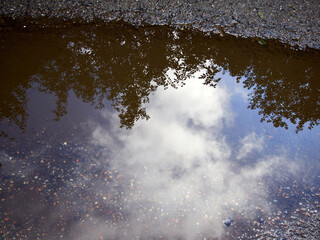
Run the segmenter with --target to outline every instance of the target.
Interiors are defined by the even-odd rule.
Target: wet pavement
[[[17,19],[23,24],[25,20],[20,18],[30,17],[37,22],[45,22],[44,26],[50,20],[54,22],[58,19],[65,21],[70,20],[76,22],[89,22],[100,21],[109,22],[113,20],[123,20],[135,25],[139,25],[145,23],[156,25],[175,25],[186,26],[204,31],[208,31],[220,34],[228,34],[245,37],[256,37],[264,39],[278,39],[283,42],[303,48],[308,47],[320,49],[320,6],[318,0],[307,0],[303,1],[293,0],[278,1],[270,0],[229,1],[217,0],[213,1],[205,0],[195,0],[191,1],[185,0],[175,1],[167,0],[163,1],[151,0],[140,0],[136,1],[118,0],[111,1],[97,0],[64,0],[60,1],[18,0],[1,0],[0,7],[1,25],[5,25]]]
[[[295,51],[276,42],[262,45],[255,39],[242,39],[212,35],[201,32],[161,26],[134,27],[123,22],[107,24],[71,25],[61,28],[6,29],[0,32],[1,45],[0,64],[2,86],[0,90],[0,125],[1,129],[0,168],[0,235],[2,239],[311,239],[320,239],[320,210],[319,75],[320,56],[317,50]]]

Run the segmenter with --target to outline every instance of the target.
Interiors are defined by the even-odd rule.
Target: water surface
[[[319,180],[320,174],[319,113],[320,54],[316,51],[296,52],[273,41],[262,47],[257,40],[215,36],[188,30],[148,26],[137,28],[120,23],[105,25],[70,26],[65,28],[27,30],[1,30],[1,75],[0,120],[1,132],[0,159],[1,234],[4,239],[255,239],[261,238],[316,239],[319,234]]]

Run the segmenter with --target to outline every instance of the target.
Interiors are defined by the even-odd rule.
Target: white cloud
[[[232,172],[232,149],[221,133],[221,129],[227,124],[232,123],[228,91],[224,88],[213,89],[203,85],[198,80],[190,80],[181,90],[171,89],[164,91],[159,90],[151,100],[147,109],[151,117],[147,122],[139,121],[130,132],[119,130],[116,124],[113,129],[96,128],[93,136],[96,141],[115,152],[112,167],[119,170],[124,177],[117,183],[124,187],[123,198],[123,207],[130,217],[122,223],[118,223],[119,229],[127,229],[131,235],[124,236],[122,230],[117,233],[121,239],[131,239],[135,236],[142,235],[146,238],[153,236],[165,235],[170,239],[179,236],[188,239],[199,239],[199,234],[207,233],[213,236],[221,236],[224,231],[223,218],[240,216],[245,218],[253,216],[257,206],[263,207],[268,212],[267,194],[263,185],[259,184],[259,180],[263,177],[274,173],[276,166],[283,164],[286,158],[269,156],[263,159],[253,166],[240,169],[237,173]],[[237,158],[244,158],[253,151],[263,151],[263,138],[252,133],[240,140],[241,146]],[[109,231],[104,231],[107,236]]]
[[[257,208],[269,212],[268,192],[263,182],[263,177],[280,175],[285,171],[295,172],[297,168],[294,163],[289,163],[284,155],[261,156],[252,163],[241,166],[234,164],[243,159],[250,159],[250,154],[263,152],[266,140],[252,131],[239,140],[240,149],[233,149],[237,144],[236,140],[229,143],[222,130],[227,127],[232,127],[234,116],[231,111],[230,98],[231,91],[225,86],[220,85],[215,89],[204,85],[198,79],[190,79],[181,89],[158,90],[150,100],[147,110],[152,119],[145,121],[138,121],[130,132],[119,128],[120,122],[116,112],[104,110],[100,113],[108,124],[102,124],[94,119],[82,126],[88,130],[92,129],[92,145],[97,145],[107,150],[98,157],[92,156],[83,163],[71,180],[66,180],[65,188],[58,191],[61,204],[54,207],[46,223],[49,229],[56,224],[61,215],[66,219],[73,219],[75,212],[81,217],[81,224],[77,221],[67,239],[99,239],[101,235],[109,239],[134,239],[139,237],[146,239],[163,236],[169,239],[179,238],[184,239],[201,239],[203,234],[222,238],[226,228],[222,221],[227,218],[237,219],[256,218]],[[115,221],[108,216],[96,214],[93,210],[96,202],[123,214],[123,219]],[[110,180],[96,179],[92,172],[100,173],[107,172],[106,178],[110,175],[109,171],[118,173]],[[64,204],[69,197],[73,201],[68,210]],[[83,194],[80,199],[79,193]]]
[[[241,159],[244,158],[254,151],[261,152],[263,149],[264,142],[264,138],[262,137],[258,137],[254,132],[247,135],[243,138],[240,141],[241,145],[242,145],[238,152],[237,157],[237,159]]]

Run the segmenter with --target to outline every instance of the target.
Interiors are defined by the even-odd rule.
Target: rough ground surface
[[[205,31],[212,31],[216,33],[226,33],[238,36],[247,37],[258,37],[266,39],[278,39],[283,42],[303,48],[307,47],[320,49],[320,0],[242,0],[238,1],[232,0],[150,0],[1,0],[0,5],[0,26],[11,19],[20,19],[26,17],[31,17],[32,19],[47,18],[51,19],[59,18],[64,20],[83,21],[89,22],[98,20],[102,20],[106,22],[113,20],[124,20],[134,24],[139,24],[143,23],[158,24],[187,25]]]

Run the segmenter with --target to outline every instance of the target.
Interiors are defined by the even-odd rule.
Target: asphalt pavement
[[[26,17],[33,19],[44,19],[70,21],[91,22],[99,20],[106,22],[114,20],[123,20],[135,24],[140,24],[144,23],[160,25],[181,25],[221,34],[230,34],[243,37],[258,37],[264,39],[278,39],[282,42],[302,48],[308,47],[313,48],[320,49],[320,4],[319,0],[239,0],[213,0],[111,0],[8,0],[0,0],[0,15],[1,17],[0,26],[12,20],[16,21],[18,20],[23,22]]]

